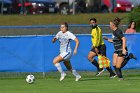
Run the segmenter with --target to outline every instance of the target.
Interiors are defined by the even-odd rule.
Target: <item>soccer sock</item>
[[[91,63],[95,66],[96,66],[96,67],[99,72],[99,65],[97,61],[96,60],[95,58]]]
[[[116,71],[116,66],[113,66],[115,71]]]
[[[106,68],[110,74],[111,75],[115,75],[115,74],[111,68],[112,67],[108,67]]]
[[[122,68],[127,64],[130,59],[130,57],[128,55],[124,60],[121,65],[121,69]]]
[[[116,72],[118,77],[121,78],[123,78],[121,71],[121,69],[120,68],[116,68]]]
[[[116,66],[113,66],[115,71],[116,73]]]
[[[121,68],[119,70],[122,74]]]
[[[61,66],[60,63],[57,63],[53,65],[55,65],[55,66],[61,74],[65,72],[63,71]]]
[[[80,76],[77,72],[76,70],[72,70],[72,73],[75,77]]]

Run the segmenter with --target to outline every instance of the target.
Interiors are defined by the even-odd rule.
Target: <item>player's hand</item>
[[[58,39],[54,37],[52,40],[52,44],[53,43]]]
[[[107,40],[109,39],[105,36],[104,35],[103,39]]]
[[[99,52],[98,48],[95,48],[95,51],[98,55]]]
[[[122,53],[123,53],[125,56],[127,52],[126,49],[123,49]]]
[[[78,54],[77,53],[77,49],[74,49],[74,55]]]

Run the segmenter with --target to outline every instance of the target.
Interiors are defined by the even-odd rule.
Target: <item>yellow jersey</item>
[[[102,31],[98,26],[94,28],[93,28],[91,32],[91,37],[92,35],[91,41],[92,39],[92,45],[93,47],[97,47],[104,44],[104,42],[102,38]]]

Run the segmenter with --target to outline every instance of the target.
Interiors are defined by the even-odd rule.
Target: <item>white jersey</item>
[[[59,31],[56,36],[57,40],[58,39],[60,43],[60,53],[67,52],[71,52],[70,44],[70,40],[74,40],[76,37],[74,34],[69,31],[68,31],[64,33],[61,31]]]

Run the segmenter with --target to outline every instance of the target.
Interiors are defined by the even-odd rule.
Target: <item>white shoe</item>
[[[78,77],[77,75],[75,81],[79,81],[81,78],[80,74]]]
[[[104,72],[104,69],[102,69],[102,70],[97,72],[96,75],[97,76],[98,76]]]
[[[114,78],[118,76],[116,75],[112,75],[114,76],[110,76],[110,78]]]
[[[60,81],[64,80],[64,79],[66,75],[66,73],[62,73],[64,74],[61,74]]]
[[[119,81],[123,81],[125,79],[123,78],[119,78],[118,82]]]

